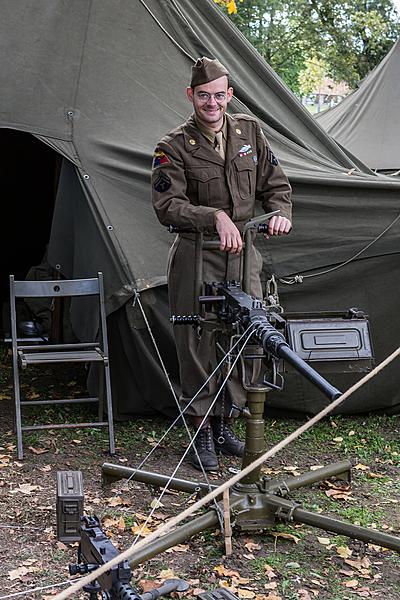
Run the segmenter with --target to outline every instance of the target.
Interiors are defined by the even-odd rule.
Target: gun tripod
[[[296,477],[279,480],[271,479],[261,474],[261,466],[254,470],[231,489],[229,502],[231,519],[234,526],[239,532],[266,530],[273,528],[277,522],[297,522],[400,552],[400,538],[371,529],[354,525],[320,514],[305,510],[296,502],[291,501],[288,497],[291,491],[326,480],[331,477],[336,477],[346,481],[350,481],[351,462],[345,460]],[[213,508],[165,535],[138,551],[130,565],[133,568],[175,545],[182,543],[189,538],[205,530],[220,527],[218,512]],[[107,484],[123,478],[129,478],[153,486],[163,488],[169,483],[169,489],[203,495],[209,491],[209,486],[204,483],[174,478],[170,481],[167,476],[104,462],[102,467],[103,481]],[[247,418],[246,425],[245,452],[243,460],[243,468],[248,465],[265,452],[263,411],[266,392],[248,391],[248,406],[250,414]],[[222,512],[223,504],[220,499],[219,505]]]
[[[279,521],[301,523],[397,551],[400,552],[400,538],[305,510],[296,502],[291,501],[288,497],[291,491],[323,481],[333,476],[350,481],[350,461],[342,461],[299,476],[280,480],[270,479],[261,475],[261,466],[254,469],[231,488],[228,502],[230,519],[239,531],[269,530]],[[201,321],[201,307],[208,304],[224,324],[239,324],[242,329],[252,326],[252,335],[264,351],[273,361],[284,360],[317,387],[332,401],[342,394],[290,348],[283,334],[273,326],[272,322],[285,323],[283,319],[268,310],[264,303],[249,296],[250,280],[251,230],[265,231],[262,221],[266,220],[272,215],[264,215],[263,219],[255,218],[244,227],[245,245],[243,272],[243,291],[237,283],[227,282],[213,285],[213,294],[202,297],[202,248],[218,249],[218,242],[203,242],[201,234],[196,234],[196,294],[194,315],[174,318],[174,323],[194,324]],[[219,513],[224,512],[227,503],[219,499],[219,511],[213,508],[138,550],[130,564],[132,568],[177,544],[204,530],[219,527]],[[248,411],[246,423],[245,451],[241,468],[245,469],[265,453],[264,430],[264,409],[267,387],[255,386],[247,389],[247,401]],[[170,489],[203,495],[215,487],[203,483],[168,477],[155,473],[104,463],[102,468],[104,484],[123,478],[130,478],[161,489],[168,485]]]

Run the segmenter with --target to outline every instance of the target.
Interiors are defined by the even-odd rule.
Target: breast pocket
[[[187,191],[187,195],[191,203],[197,205],[218,207],[218,202],[221,202],[221,180],[222,174],[217,168],[191,167],[186,169]]]
[[[247,157],[238,157],[234,162],[236,169],[237,188],[240,196],[242,199],[246,199],[250,197],[254,194],[255,184],[255,167],[254,163],[252,159]]]

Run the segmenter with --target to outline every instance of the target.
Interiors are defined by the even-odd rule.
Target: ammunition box
[[[286,332],[288,343],[298,356],[309,363],[318,371],[336,373],[366,372],[370,371],[373,365],[373,354],[368,321],[364,318],[345,319],[341,318],[311,318],[309,319],[288,319],[286,323]]]
[[[57,501],[56,505],[57,525],[57,539],[62,542],[68,543],[72,543],[80,540],[80,528],[81,526],[80,517],[83,516],[84,506],[83,484],[81,471],[57,471]]]

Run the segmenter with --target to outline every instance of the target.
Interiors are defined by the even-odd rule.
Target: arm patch
[[[167,155],[159,148],[157,147],[155,150],[153,157],[153,162],[152,167],[153,169],[160,166],[167,164],[171,162]]]
[[[156,176],[154,180],[153,186],[154,190],[160,193],[161,193],[165,192],[169,190],[171,186],[171,178],[162,170],[160,170],[160,171]]]

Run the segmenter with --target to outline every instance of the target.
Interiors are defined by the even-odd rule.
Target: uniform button
[[[194,145],[196,144],[196,140],[192,138],[190,139],[189,140],[189,144]]]
[[[240,135],[242,133],[240,129],[239,128],[235,128],[237,129],[235,130],[238,135]]]

